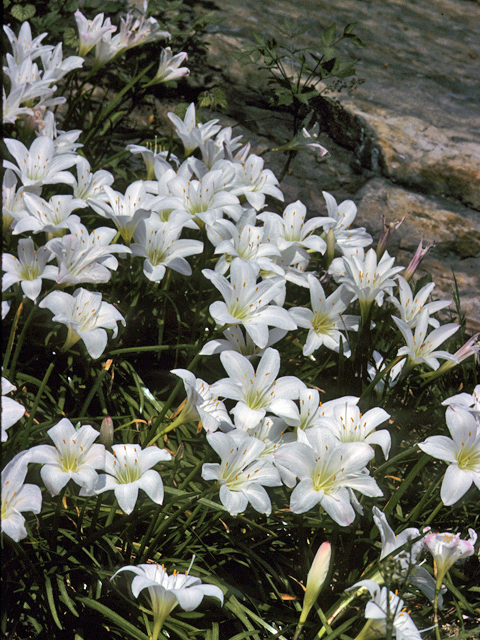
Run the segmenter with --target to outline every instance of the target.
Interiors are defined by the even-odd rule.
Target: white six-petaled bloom
[[[114,490],[116,499],[124,512],[129,515],[134,509],[140,488],[157,504],[162,504],[164,496],[163,482],[158,472],[151,468],[160,461],[171,461],[171,454],[167,451],[154,446],[149,446],[142,450],[140,446],[132,444],[112,445],[113,454],[106,450],[105,455],[105,469],[106,473],[99,476],[95,489],[95,493],[99,494],[109,490]]]
[[[385,587],[381,587],[375,582],[371,580],[361,580],[347,590],[352,591],[364,587],[369,591],[372,598],[366,605],[365,616],[368,620],[368,630],[372,635],[365,634],[361,637],[368,638],[385,637],[387,629],[387,618],[390,617],[393,623],[393,636],[399,640],[422,640],[420,633],[404,605],[404,601]]]
[[[202,477],[206,480],[217,480],[220,484],[220,500],[232,516],[244,511],[249,502],[256,511],[269,515],[271,511],[271,501],[263,486],[278,486],[282,484],[278,470],[265,458],[260,458],[261,453],[265,450],[266,444],[245,432],[236,431],[240,438],[233,438],[230,434],[218,432],[207,434],[207,439],[210,445],[221,458],[221,463],[204,463],[202,470]]]
[[[16,165],[9,161],[4,161],[4,167],[12,169],[18,175],[24,186],[38,186],[48,184],[65,183],[71,185],[75,182],[72,174],[65,170],[75,165],[78,157],[74,154],[56,154],[54,141],[49,136],[38,136],[28,149],[20,141],[13,139],[5,139],[5,144],[17,163]]]
[[[79,288],[72,295],[59,291],[54,291],[49,294],[39,303],[39,307],[49,309],[54,315],[52,320],[66,325],[68,329],[67,339],[63,348],[67,350],[80,339],[82,339],[91,357],[96,359],[101,356],[107,344],[107,334],[105,329],[112,329],[114,339],[118,332],[117,322],[121,322],[125,327],[125,320],[118,310],[111,304],[102,301],[102,293],[92,292]]]
[[[207,432],[211,432],[215,431],[219,428],[225,431],[233,429],[233,424],[224,404],[211,390],[211,386],[201,379],[196,377],[192,372],[184,369],[174,369],[170,372],[180,377],[183,381],[187,397],[179,417],[179,422],[200,421]]]
[[[408,527],[396,535],[389,525],[385,515],[374,505],[373,512],[374,521],[380,533],[382,546],[380,561],[387,556],[393,557],[398,562],[399,572],[399,578],[404,581],[406,578],[433,602],[435,594],[435,587],[436,581],[428,571],[417,563],[423,548],[423,537],[417,528]],[[439,608],[442,608],[443,597],[440,593],[438,602]],[[377,581],[383,580],[381,574],[377,574],[380,579]],[[405,546],[402,550],[397,552],[397,550]],[[398,577],[394,574],[394,578]]]
[[[246,430],[256,426],[265,416],[268,411],[284,419],[289,419],[289,423],[296,423],[298,415],[298,410],[293,400],[299,397],[300,391],[306,388],[304,382],[293,376],[277,377],[280,367],[280,355],[278,351],[272,348],[267,348],[261,358],[256,371],[248,359],[235,351],[224,351],[219,355],[222,363],[229,376],[216,382],[212,386],[212,393],[238,401],[231,412],[235,417],[236,426]]]
[[[450,305],[452,301],[433,301],[425,304],[429,296],[432,292],[435,286],[433,282],[428,284],[423,287],[414,295],[410,286],[403,276],[399,276],[397,282],[399,289],[399,300],[391,295],[388,299],[397,309],[400,314],[400,317],[412,330],[417,324],[422,310],[428,309],[429,313],[429,323],[433,328],[438,328],[440,324],[439,321],[431,317],[432,314]]]
[[[34,301],[36,300],[41,291],[42,285],[42,279],[46,279],[55,280],[59,271],[56,266],[47,265],[47,262],[53,257],[49,249],[45,246],[40,247],[36,250],[32,238],[25,239],[20,239],[18,243],[18,258],[13,255],[4,253],[2,256],[2,268],[5,273],[2,278],[2,291],[4,291],[16,283],[20,283],[24,295]]]
[[[417,322],[414,334],[407,323],[400,319],[392,316],[395,323],[400,330],[407,344],[399,349],[397,355],[404,355],[408,357],[407,365],[412,366],[425,364],[436,371],[439,367],[439,358],[454,362],[458,362],[455,356],[444,350],[436,350],[438,346],[454,334],[461,326],[455,323],[446,324],[435,329],[427,335],[429,324],[429,310],[425,307],[421,312]]]
[[[98,476],[96,469],[104,469],[105,463],[105,449],[103,445],[93,443],[100,434],[90,425],[84,425],[77,431],[68,418],[63,418],[58,424],[47,431],[56,446],[46,445],[38,445],[30,449],[30,461],[42,464],[41,476],[47,488],[53,496],[57,495],[67,484],[71,479],[82,488],[84,495],[93,495]]]
[[[334,520],[342,526],[350,526],[356,515],[351,503],[358,507],[352,490],[357,490],[368,496],[381,496],[382,492],[366,469],[366,465],[374,454],[373,449],[363,442],[341,443],[327,428],[313,427],[303,431],[297,431],[299,442],[284,445],[275,454],[275,458],[281,465],[294,473],[301,480],[291,495],[290,508],[294,513],[305,513],[319,503]]]
[[[318,422],[319,426],[324,426],[330,429],[333,434],[342,442],[365,442],[370,445],[375,444],[381,445],[385,458],[388,458],[391,444],[391,437],[389,432],[385,429],[376,432],[376,428],[388,420],[391,416],[385,410],[379,407],[375,407],[363,414],[355,403],[349,403],[348,401],[344,403],[338,403],[333,410],[333,416],[321,418]]]
[[[367,318],[368,312],[374,301],[381,307],[385,293],[391,294],[394,288],[396,276],[404,267],[393,267],[395,259],[385,252],[378,264],[375,249],[369,249],[362,259],[354,255],[343,257],[345,269],[345,274],[339,278],[339,283],[344,283],[348,290],[354,294],[353,300],[358,298],[363,320]]]
[[[261,348],[266,348],[269,336],[268,326],[273,326],[286,330],[292,330],[296,328],[294,320],[285,309],[274,304],[269,304],[277,295],[283,295],[285,288],[285,280],[275,278],[267,279],[257,284],[257,271],[249,262],[236,257],[231,264],[230,273],[230,282],[223,276],[213,270],[202,270],[203,275],[213,283],[223,296],[224,301],[217,301],[211,304],[209,310],[213,318],[219,326],[242,324],[254,343]]]
[[[340,342],[343,341],[343,351],[347,357],[350,353],[347,337],[341,331],[358,329],[359,321],[358,316],[342,315],[354,295],[342,285],[335,290],[331,295],[327,297],[319,281],[315,276],[307,274],[310,291],[311,303],[311,309],[300,307],[291,308],[289,312],[298,326],[309,330],[306,342],[303,348],[303,354],[308,357],[322,346],[337,352],[340,348]]]
[[[202,584],[200,578],[191,576],[187,572],[181,573],[174,571],[172,575],[168,575],[167,571],[162,564],[161,568],[158,564],[142,564],[137,566],[127,566],[120,568],[112,577],[112,581],[121,571],[130,571],[136,574],[131,584],[132,593],[136,599],[143,590],[147,588],[154,618],[154,624],[151,640],[157,640],[159,634],[165,620],[177,605],[186,611],[191,611],[197,608],[205,596],[212,596],[219,599],[223,605],[223,594],[219,587],[212,585]]]
[[[30,450],[19,452],[4,468],[1,474],[1,531],[17,542],[26,537],[25,518],[20,514],[25,511],[30,511],[36,514],[41,512],[42,497],[40,488],[33,484],[23,484],[29,467],[27,463],[31,462]]]
[[[445,505],[451,505],[455,503],[466,493],[473,483],[480,489],[480,424],[470,412],[458,406],[447,408],[446,420],[452,439],[441,435],[428,437],[425,441],[419,444],[420,448],[429,455],[449,463],[441,486],[441,498]]]
[[[188,239],[180,239],[182,226],[160,220],[156,214],[152,214],[149,219],[140,221],[134,233],[135,242],[131,244],[132,255],[144,257],[143,272],[148,279],[154,282],[158,282],[163,279],[167,268],[171,269],[187,276],[191,275],[192,269],[185,257],[201,253],[203,249],[203,244],[200,240]]]
[[[146,86],[150,86],[154,84],[163,83],[178,79],[187,75],[190,73],[189,68],[179,66],[186,60],[188,60],[188,53],[183,52],[173,55],[170,46],[161,50],[159,66],[153,79],[148,82]]]

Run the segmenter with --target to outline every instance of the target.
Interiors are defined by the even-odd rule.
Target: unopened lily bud
[[[390,223],[386,223],[385,216],[382,216],[383,227],[376,250],[377,260],[380,260],[384,253],[388,245],[390,239],[394,232],[401,226],[405,219],[405,216],[399,221],[392,222]]]
[[[407,282],[410,280],[420,263],[427,254],[431,248],[435,246],[435,243],[433,242],[424,249],[423,246],[423,236],[410,263],[407,267],[403,274],[403,276]]]
[[[324,542],[318,550],[308,574],[302,612],[300,617],[299,624],[304,624],[310,610],[317,599],[321,589],[325,581],[329,570],[331,555],[331,546],[329,542]]]
[[[330,228],[327,234],[326,239],[327,249],[326,253],[327,259],[327,264],[326,268],[329,268],[334,258],[335,254],[335,234],[333,228]]]
[[[99,440],[108,450],[113,443],[113,434],[114,432],[113,421],[111,417],[107,415],[102,421],[100,429],[100,436]]]

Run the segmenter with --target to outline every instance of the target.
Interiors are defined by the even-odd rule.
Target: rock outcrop
[[[224,0],[217,5],[224,21],[211,29],[208,64],[213,71],[211,82],[221,84],[229,99],[228,121],[251,140],[256,153],[288,141],[287,113],[270,109],[265,98],[266,76],[253,66],[241,66],[234,56],[248,41],[249,30],[253,28],[268,36],[276,35],[274,28],[286,19],[310,25],[310,29],[299,37],[299,44],[316,49],[321,31],[334,21],[340,27],[354,21],[358,23],[356,30],[366,45],[364,49],[349,49],[349,55],[357,58],[357,81],[352,92],[326,92],[317,105],[323,131],[320,141],[331,152],[325,160],[304,154],[297,155],[281,185],[288,202],[301,198],[312,216],[326,213],[321,191],[330,191],[339,200],[351,197],[359,207],[358,221],[378,237],[382,214],[389,221],[406,216],[406,220],[394,236],[399,262],[406,265],[421,237],[437,243],[421,267],[432,272],[439,297],[452,298],[452,269],[456,275],[469,330],[480,331],[480,2],[470,0],[335,0],[307,0],[296,6],[289,0],[270,0],[264,3],[252,0]],[[278,175],[285,159],[281,154],[266,153],[269,165]]]

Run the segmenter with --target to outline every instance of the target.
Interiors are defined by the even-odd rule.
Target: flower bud
[[[331,554],[331,546],[329,542],[324,542],[318,550],[308,574],[303,606],[299,624],[303,624],[305,621],[311,608],[317,599],[328,573],[330,564]]]
[[[110,449],[113,442],[113,434],[114,432],[113,421],[111,417],[107,415],[102,421],[100,429],[100,434],[99,441],[108,449]]]

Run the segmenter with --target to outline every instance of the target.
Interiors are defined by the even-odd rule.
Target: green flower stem
[[[36,309],[36,305],[33,305],[31,310],[24,325],[17,341],[16,347],[12,358],[12,362],[9,371],[9,378],[13,379],[16,366],[23,344],[25,337],[27,331],[30,325],[34,315]],[[17,323],[19,318],[16,318]],[[20,312],[20,306],[19,309]]]
[[[105,376],[108,372],[110,367],[109,366],[105,366],[98,376],[88,395],[84,402],[80,412],[81,417],[85,415],[91,402],[98,390]]]
[[[395,492],[388,502],[384,510],[385,516],[391,514],[393,510],[409,487],[414,481],[421,470],[431,459],[428,454],[423,454],[414,467],[407,476],[399,488]]]
[[[437,488],[441,482],[443,478],[443,474],[442,473],[435,483],[430,483],[426,490],[421,499],[414,508],[408,517],[412,522],[420,514],[421,514],[424,508],[426,503],[431,495],[435,493]],[[433,518],[438,512],[443,505],[441,502],[435,509],[433,513],[424,524],[425,527]]]
[[[22,430],[22,439],[21,443],[20,450],[27,448],[29,433],[34,421],[35,414],[50,376],[55,366],[55,361],[52,361],[49,366],[44,376],[35,398],[35,400],[28,419],[27,422]]]
[[[436,581],[434,601],[433,606],[434,604],[434,624],[435,630],[436,640],[441,640],[440,631],[438,621],[438,601],[440,594],[444,575],[438,575]]]
[[[428,518],[425,521],[422,528],[429,525],[434,519],[438,513],[444,506],[443,502],[441,501],[440,501],[435,508]],[[443,479],[443,475],[437,482],[435,485],[434,490],[438,486]]]
[[[322,638],[325,633],[330,632],[332,622],[345,611],[350,604],[362,591],[364,587],[361,587],[343,599],[343,600],[328,618],[321,628],[317,634],[316,638],[318,639]]]
[[[360,400],[361,401],[367,397],[368,397],[371,392],[381,379],[385,377],[390,371],[393,367],[407,356],[403,355],[402,356],[398,356],[384,369],[378,373],[373,380],[363,392],[361,395]]]
[[[4,371],[7,371],[13,345],[18,324],[19,319],[22,311],[24,307],[24,300],[22,300],[16,312],[15,316],[10,333],[8,342],[3,361],[3,367]]]
[[[183,380],[179,379],[173,390],[164,405],[162,412],[160,413],[155,421],[153,421],[152,427],[148,433],[146,439],[147,443],[151,441],[159,426],[162,422],[173,403],[177,394],[183,386]],[[195,367],[200,357],[199,353],[197,353],[191,362],[188,368],[189,371],[192,371]]]

